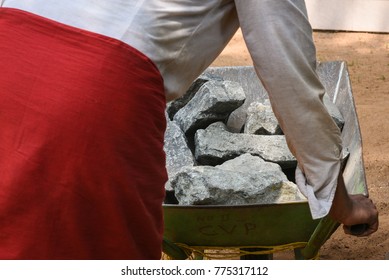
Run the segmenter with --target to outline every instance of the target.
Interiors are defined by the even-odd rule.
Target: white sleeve
[[[305,4],[303,0],[268,1],[244,0],[235,0],[238,16],[243,34],[248,48],[254,62],[255,69],[267,91],[275,114],[279,121],[287,140],[290,149],[297,159],[299,166],[297,173],[299,178],[298,183],[299,188],[307,197],[313,218],[320,218],[328,214],[331,207],[337,184],[337,179],[339,172],[342,146],[340,131],[327,111],[322,101],[325,90],[316,73],[316,52],[312,37],[312,30],[306,15]]]

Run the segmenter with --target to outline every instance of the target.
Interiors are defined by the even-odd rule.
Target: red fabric
[[[160,259],[163,229],[162,206],[166,176],[163,143],[165,124],[165,101],[162,78],[153,63],[138,51],[117,40],[57,23],[35,15],[15,9],[0,8],[0,232],[0,259]]]

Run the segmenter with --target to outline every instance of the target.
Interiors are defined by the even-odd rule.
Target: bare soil
[[[347,62],[357,113],[362,135],[363,157],[369,194],[379,210],[380,216],[380,227],[378,231],[369,237],[359,238],[344,234],[341,226],[320,249],[320,259],[335,260],[375,260],[384,259],[389,251],[389,121],[389,34],[345,32],[316,32],[314,34],[318,60],[323,62],[339,60]],[[213,66],[227,66],[252,65],[252,61],[243,40],[241,32],[239,30],[227,47],[214,63]]]

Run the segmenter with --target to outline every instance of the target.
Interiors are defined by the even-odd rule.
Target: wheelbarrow
[[[249,259],[253,256],[259,259],[271,259],[274,252],[286,250],[293,250],[295,259],[317,259],[320,248],[340,225],[328,216],[317,220],[312,219],[307,202],[298,202],[275,204],[258,204],[231,206],[182,206],[174,204],[163,204],[165,227],[163,249],[164,255],[171,259],[206,258],[232,258],[237,255],[242,259]],[[368,194],[363,161],[361,135],[346,63],[341,61],[332,61],[318,64],[317,72],[331,99],[337,106],[344,119],[344,125],[342,131],[342,139],[349,152],[349,157],[343,173],[347,191],[351,194]],[[262,101],[267,98],[267,94],[251,66],[237,67],[215,67],[207,69],[206,72],[241,84],[247,96],[248,102],[256,99]],[[231,252],[226,254],[221,252]]]

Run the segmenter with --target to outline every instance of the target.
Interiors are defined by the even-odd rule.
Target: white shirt
[[[287,138],[290,149],[297,159],[305,178],[299,181],[298,187],[307,196],[313,218],[319,218],[328,214],[335,192],[342,148],[339,130],[327,112],[321,100],[325,90],[315,72],[316,56],[312,38],[312,31],[306,15],[305,5],[303,0],[153,0],[85,0],[69,1],[47,0],[3,0],[3,7],[12,7],[27,11],[69,25],[118,39],[132,46],[147,55],[156,65],[163,77],[167,100],[171,100],[183,94],[189,86],[214,60],[224,48],[240,25],[258,75],[269,94],[273,109]]]

